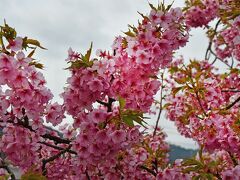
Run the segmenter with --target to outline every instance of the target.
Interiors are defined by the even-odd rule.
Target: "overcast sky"
[[[48,83],[48,87],[51,89],[55,96],[55,101],[61,101],[58,95],[62,92],[69,72],[63,69],[67,67],[65,60],[67,56],[67,51],[69,47],[84,53],[89,46],[91,41],[93,41],[94,49],[109,49],[115,37],[116,36],[127,30],[127,24],[136,24],[139,17],[137,11],[141,12],[145,14],[149,12],[148,1],[144,0],[42,0],[38,1],[30,0],[0,0],[0,22],[2,25],[5,18],[9,25],[15,27],[19,36],[33,38],[39,40],[43,46],[49,50],[39,50],[35,57],[39,58],[45,65],[44,73]],[[207,46],[207,40],[203,35],[204,33],[198,29],[192,32],[191,42],[184,48],[180,50],[178,54],[182,54],[186,58],[203,58],[205,50]],[[196,147],[196,143],[178,135],[173,123],[162,119],[160,125],[168,135],[168,141],[186,147]],[[175,0],[174,6],[183,6],[184,0]],[[150,3],[157,4],[158,0],[151,0]],[[168,0],[165,0],[166,3],[172,3]]]

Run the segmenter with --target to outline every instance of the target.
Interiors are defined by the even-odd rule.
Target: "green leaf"
[[[36,49],[33,50],[29,53],[27,57],[31,58],[35,52]]]
[[[202,165],[198,160],[191,158],[189,159],[187,159],[183,161],[182,165],[186,166],[197,165]]]
[[[84,58],[83,61],[89,62],[90,60],[90,58],[92,50],[93,43],[91,41],[90,47],[87,51],[87,53],[82,57]]]
[[[33,61],[28,64],[31,65],[32,65],[39,69],[43,69],[44,67],[44,65],[43,64],[36,61]]]
[[[208,173],[201,173],[200,175],[203,179],[212,180],[214,179],[214,176],[212,174]]]
[[[3,42],[2,35],[0,35],[0,45],[3,45]]]
[[[21,180],[47,180],[47,178],[46,177],[41,175],[40,173],[36,172],[28,171],[30,172],[27,172],[21,176]]]
[[[200,180],[201,176],[199,175],[197,176],[192,177],[192,180]]]
[[[126,32],[123,33],[127,35],[127,36],[134,37],[136,36],[135,32],[134,34],[130,29]]]
[[[28,44],[34,45],[42,49],[47,49],[43,47],[42,47],[39,41],[32,39],[26,39],[25,43]]]
[[[133,120],[131,116],[123,116],[123,120],[128,126],[133,127],[134,125],[134,124]]]
[[[1,28],[2,37],[3,35],[8,41],[11,40],[15,39],[17,35],[17,33],[14,28],[10,27],[4,20],[4,26],[0,26]]]
[[[156,6],[155,8],[153,4],[149,3],[149,5],[151,8],[152,9],[156,11],[157,11],[157,10]]]
[[[0,180],[9,180],[10,176],[9,174],[5,175],[1,175],[0,177]]]
[[[171,4],[167,6],[166,11],[170,10],[170,9],[172,6],[174,2],[173,0]]]
[[[176,66],[172,66],[174,67],[170,67],[169,72],[172,74],[178,71],[180,69]]]
[[[77,60],[72,62],[71,61],[71,66],[65,69],[78,69],[87,65],[83,62],[79,60]]]
[[[172,105],[171,103],[168,103],[164,104],[165,105],[161,108],[165,109]]]
[[[121,113],[121,114],[123,121],[127,124],[132,126],[133,122],[131,121],[133,121],[141,125],[146,128],[147,122],[146,122],[143,120],[147,118],[143,117],[143,113],[139,111],[131,110],[127,110]]]
[[[148,17],[143,14],[139,12],[137,13],[141,15],[143,19],[150,19]],[[138,24],[142,24],[139,22],[138,20]]]
[[[196,172],[201,169],[202,169],[202,166],[198,165],[194,166],[188,167],[182,170],[184,172],[182,173]]]
[[[178,87],[176,87],[172,88],[172,92],[174,96],[184,87],[182,86]]]
[[[128,24],[128,27],[132,29],[133,31],[133,32],[137,34],[138,33],[138,29],[134,26]]]
[[[123,110],[124,109],[126,104],[126,100],[123,98],[119,96],[118,100],[119,100],[120,111],[121,110]]]
[[[187,78],[175,78],[174,80],[179,84],[185,84],[187,80]]]

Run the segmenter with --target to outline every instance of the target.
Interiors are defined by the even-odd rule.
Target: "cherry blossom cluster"
[[[240,37],[239,32],[240,34],[239,23],[240,20],[239,15],[239,2],[236,0],[228,0],[224,1],[218,0],[206,0],[202,1],[194,0],[190,0],[192,1],[187,1],[187,5],[185,13],[186,22],[189,27],[200,27],[204,26],[208,29],[207,34],[210,40],[209,48],[208,50],[216,57],[223,61],[230,66],[232,64],[228,62],[227,58],[234,58],[239,61],[239,50],[239,41]],[[209,22],[215,19],[216,17],[218,20],[215,27],[209,26]],[[215,48],[215,53],[212,49],[212,42]],[[221,28],[219,31],[219,26]]]
[[[70,69],[72,75],[68,80],[68,85],[62,95],[64,102],[64,106],[69,114],[74,118],[74,128],[77,128],[79,132],[72,144],[74,149],[78,154],[78,159],[88,171],[90,177],[94,176],[96,168],[102,168],[101,172],[107,176],[110,170],[114,173],[119,174],[109,167],[105,168],[106,164],[116,167],[110,162],[115,163],[118,152],[124,152],[139,143],[141,143],[141,135],[139,130],[135,128],[126,126],[125,122],[129,112],[118,108],[113,111],[113,103],[120,97],[124,99],[124,109],[139,110],[148,112],[153,101],[153,97],[159,88],[160,82],[156,79],[159,68],[164,68],[168,66],[172,59],[173,51],[184,45],[187,41],[188,35],[184,28],[183,14],[179,8],[166,10],[152,8],[149,17],[143,15],[143,20],[137,28],[134,27],[126,33],[126,37],[117,37],[112,47],[113,53],[101,50],[97,51],[98,59],[90,59],[92,47],[88,50],[86,56],[69,49],[68,54],[67,62],[71,64]],[[157,151],[158,148],[167,149],[163,145],[161,136],[156,136],[151,145]],[[96,109],[92,104],[97,102],[102,105]],[[136,164],[135,167],[125,169],[136,170]],[[165,162],[164,157],[159,162]],[[131,176],[134,174],[126,173]],[[110,159],[114,160],[107,162]]]
[[[92,104],[98,100],[104,100],[106,95],[109,94],[110,83],[111,79],[111,74],[115,69],[113,60],[109,59],[110,60],[95,61],[91,62],[93,67],[87,67],[74,68],[71,70],[72,76],[68,78],[67,83],[68,81],[69,86],[65,88],[65,90],[62,96],[64,100],[66,109],[68,113],[75,117],[76,116],[85,109],[90,110],[93,108]],[[73,63],[78,63],[81,56],[75,55],[79,53],[72,51],[70,48],[67,61]]]
[[[132,144],[139,142],[140,134],[139,129],[124,127],[120,124],[120,128],[113,124],[109,124],[104,128],[99,128],[96,124],[91,122],[91,118],[96,114],[94,111],[87,115],[83,121],[80,126],[80,132],[73,143],[73,148],[78,154],[79,161],[86,165],[97,165],[105,162],[106,159],[110,159],[116,156],[117,152],[128,148],[132,146]],[[104,121],[107,120],[103,115]],[[101,117],[101,112],[96,112],[99,113]]]
[[[1,143],[0,145],[1,151],[2,151],[6,154],[8,158],[13,164],[22,168],[22,169],[26,169],[31,167],[38,162],[39,158],[37,153],[36,153],[40,147],[37,143],[40,139],[40,138],[41,137],[36,134],[25,128],[19,127],[16,128],[15,126],[10,124],[6,126],[3,130],[4,135],[1,139]]]
[[[117,37],[113,45],[113,48],[116,54],[114,57],[116,69],[117,70],[111,87],[115,95],[119,95],[126,99],[126,107],[135,109],[139,109],[143,111],[148,111],[153,101],[153,95],[156,93],[160,86],[160,82],[152,78],[157,76],[160,68],[164,68],[168,66],[172,59],[173,52],[182,46],[184,46],[188,39],[188,34],[185,29],[182,34],[184,27],[183,14],[179,8],[173,8],[168,11],[164,11],[160,9],[155,9],[153,8],[148,16],[144,18],[141,24],[139,24],[138,28],[132,27],[133,31],[126,32],[131,36],[123,37]]]
[[[240,16],[236,17],[234,20],[230,25],[229,27],[222,30],[220,32],[214,41],[215,45],[216,53],[219,58],[223,60],[230,57],[233,57],[240,61]]]
[[[188,26],[193,27],[198,27],[205,26],[216,17],[219,9],[219,1],[217,0],[205,0],[201,1],[195,0],[188,0],[187,3],[188,4],[187,9],[185,13],[186,22]]]
[[[45,86],[46,82],[41,72],[36,69],[38,68],[42,68],[41,64],[30,57],[34,54],[34,50],[27,55],[23,52],[23,48],[27,48],[29,44],[36,44],[37,41],[31,39],[16,37],[16,32],[5,23],[5,27],[1,27],[3,32],[7,31],[5,36],[8,45],[0,50],[0,116],[1,142],[0,140],[1,154],[7,157],[7,161],[10,161],[12,165],[17,166],[25,171],[34,167],[39,168],[41,165],[41,159],[51,155],[51,150],[50,150],[44,146],[45,150],[48,151],[48,155],[44,156],[41,150],[44,147],[38,142],[44,141],[42,137],[48,133],[48,131],[43,124],[45,120],[55,125],[61,122],[64,117],[64,107],[56,103],[51,105],[51,100],[53,96],[49,89]]]
[[[105,154],[103,157],[106,158],[99,161],[99,158],[94,161],[90,161],[86,163],[87,168],[83,168],[88,170],[88,175],[91,177],[96,177],[99,172],[103,178],[109,179],[114,178],[119,179],[123,178],[124,179],[134,178],[138,179],[139,177],[147,179],[151,179],[155,176],[147,171],[152,171],[155,173],[162,168],[166,166],[168,162],[167,153],[169,148],[165,141],[165,135],[160,130],[155,136],[151,135],[147,135],[141,138],[141,142],[142,146],[138,143],[133,146],[129,146],[129,148],[125,148],[117,152],[117,158],[112,155],[108,154],[108,158]],[[127,137],[138,137],[139,131],[138,133],[138,129],[132,130],[131,136]],[[152,167],[153,161],[155,164],[154,170],[152,170]],[[84,158],[77,161],[79,162],[87,160]],[[94,154],[87,157],[90,158],[94,158]],[[101,150],[98,148],[98,152]],[[84,170],[83,175],[84,177]]]
[[[222,174],[222,179],[224,180],[228,180],[231,179],[229,180],[239,179],[240,177],[240,167],[238,164],[237,166],[229,170],[224,171]]]
[[[175,161],[173,165],[170,165],[158,173],[156,179],[163,180],[172,179],[176,179],[189,180],[193,178],[214,179],[227,179],[228,176],[231,177],[235,174],[239,173],[238,166],[235,166],[231,157],[227,151],[216,151],[213,153],[209,153],[205,152],[189,159],[183,160],[179,159]]]
[[[166,167],[169,161],[168,158],[169,145],[165,142],[165,134],[159,130],[155,135],[151,134],[144,136],[142,143],[144,145],[134,147],[126,152],[123,156],[123,160],[120,163],[122,166],[124,174],[124,179],[134,178],[139,179],[137,178],[142,177],[146,179],[152,179],[154,178],[153,174],[156,173]],[[145,169],[151,170],[155,173],[152,174],[147,171],[146,171],[141,167],[145,167]]]
[[[240,97],[240,75],[238,66],[234,67],[227,64],[229,69],[223,73],[216,68],[214,63],[219,58],[222,62],[230,56],[240,61],[240,21],[237,0],[206,0],[202,1],[194,0],[188,0],[185,8],[172,8],[172,5],[166,6],[162,3],[155,7],[150,3],[151,10],[148,15],[139,14],[143,17],[136,27],[129,25],[129,29],[124,36],[119,36],[114,40],[111,51],[97,50],[96,58],[91,57],[92,43],[85,55],[69,49],[67,61],[71,75],[67,80],[67,86],[62,94],[63,104],[51,102],[53,95],[47,87],[43,75],[38,69],[42,69],[42,65],[32,57],[37,47],[44,49],[37,40],[18,37],[16,31],[6,24],[0,27],[0,169],[0,178],[9,173],[11,179],[16,179],[8,167],[9,163],[20,168],[23,173],[23,179],[57,179],[160,179],[230,179],[239,178],[240,170],[239,164],[240,160],[240,113],[239,109]],[[193,139],[199,143],[200,150],[197,156],[184,160],[176,160],[174,164],[169,164],[168,155],[169,147],[165,140],[166,135],[156,126],[153,133],[146,130],[147,122],[144,113],[149,113],[154,102],[154,97],[161,87],[160,116],[162,110],[166,109],[168,118],[173,121],[182,135]],[[173,56],[176,50],[186,45],[190,29],[203,26],[207,28],[210,42],[204,61],[191,60],[188,65],[184,64],[183,59],[173,60]],[[158,79],[160,69],[168,69],[168,77],[162,76],[162,81]],[[73,123],[62,125],[66,113],[73,119]],[[216,18],[220,18],[215,28],[209,27],[209,22]],[[217,57],[214,62],[208,63],[209,53]],[[214,43],[216,53],[210,48]],[[218,25],[222,25],[224,29],[218,30]],[[47,127],[45,123],[51,123],[52,127]],[[162,92],[167,94],[162,96]]]
[[[173,52],[186,43],[189,35],[184,30],[184,26],[183,15],[180,8],[170,9],[169,11],[153,8],[149,16],[144,16],[142,23],[140,23],[138,27],[132,27],[133,31],[129,30],[126,37],[117,37],[112,47],[113,49],[113,54],[99,49],[97,53],[100,59],[99,60],[95,60],[80,68],[72,68],[72,75],[68,80],[69,85],[66,89],[63,95],[68,111],[73,111],[80,112],[80,108],[91,109],[91,104],[97,100],[101,100],[104,99],[105,95],[116,99],[120,96],[126,99],[126,108],[137,109],[144,111],[148,111],[153,101],[153,96],[159,88],[160,82],[155,79],[160,68],[166,67],[171,62]],[[85,63],[84,59],[81,62],[81,56],[79,53],[75,52],[70,49],[67,61],[76,64],[77,62],[81,63]],[[72,107],[67,107],[71,105]]]
[[[214,73],[212,66],[205,61],[201,62],[192,61],[187,67],[174,67],[171,69],[177,71],[172,73],[172,78],[176,81],[172,85],[172,95],[168,97],[168,104],[166,104],[169,119],[175,122],[176,125],[181,134],[192,138],[205,146],[206,149],[213,151],[216,149],[224,150],[239,154],[240,141],[239,136],[239,131],[237,131],[239,114],[239,103],[234,103],[239,97],[240,92],[234,92],[234,89],[238,89],[240,84],[240,76],[237,70],[221,76],[221,74]]]

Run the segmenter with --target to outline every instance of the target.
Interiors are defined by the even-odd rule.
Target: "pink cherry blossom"
[[[23,39],[21,37],[17,37],[13,40],[10,40],[9,43],[10,44],[6,47],[8,48],[15,52],[16,52],[22,49]]]

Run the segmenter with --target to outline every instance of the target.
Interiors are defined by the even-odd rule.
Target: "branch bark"
[[[114,99],[109,97],[108,102],[107,103],[99,100],[97,100],[98,103],[105,106],[106,108],[107,106],[107,112],[112,112],[112,103],[117,100]]]
[[[144,170],[145,170],[155,176],[157,176],[157,174],[155,173],[156,172],[143,165],[140,165],[139,167]]]
[[[225,109],[225,110],[229,110],[231,108],[237,103],[240,101],[240,95],[234,102],[228,105]]]
[[[39,142],[37,143],[43,144],[47,146],[51,147],[55,149],[59,150],[63,151],[61,150],[66,150],[62,147],[56,146],[57,145],[50,144],[46,142]],[[69,153],[77,155],[77,152],[70,149],[66,152],[70,152]]]
[[[42,162],[42,174],[45,175],[47,174],[46,164],[52,161],[53,161],[58,158],[62,155],[69,151],[70,150],[72,145],[69,145],[67,148],[61,151],[57,154],[53,156],[48,158],[49,159],[43,159]]]
[[[64,144],[70,144],[71,142],[71,140],[66,139],[59,137],[48,134],[45,134],[40,136],[46,139],[52,140],[57,144],[61,143]],[[24,123],[26,122],[24,122],[19,119],[17,119],[17,123],[16,124],[13,120],[9,120],[6,122],[11,123],[15,125],[18,125],[26,128],[33,132],[37,132],[36,131],[32,129],[32,127],[26,124]],[[3,122],[1,119],[0,122]]]

